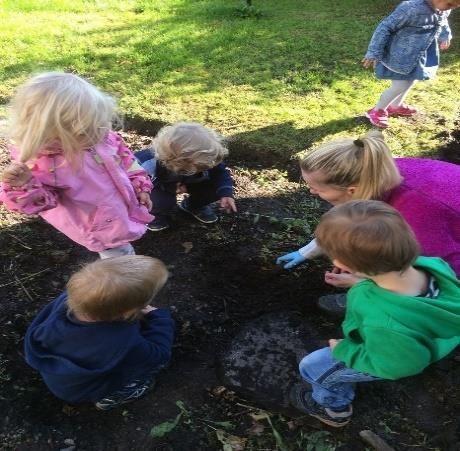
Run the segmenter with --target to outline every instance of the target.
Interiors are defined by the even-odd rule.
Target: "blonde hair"
[[[402,179],[393,159],[390,151],[384,140],[382,133],[378,131],[371,131],[357,140],[349,139],[341,139],[324,144],[303,158],[300,163],[301,170],[308,172],[321,171],[325,178],[322,183],[334,185],[342,190],[354,185],[357,187],[352,197],[356,199],[380,199],[388,191],[399,185]]]
[[[317,228],[315,234],[318,244],[332,260],[336,259],[356,272],[361,272],[370,276],[396,271],[405,271],[419,255],[420,249],[413,232],[398,211],[382,201],[362,200],[355,200],[336,206],[323,215]]]
[[[65,158],[74,163],[79,157],[77,152],[93,146],[100,142],[111,128],[112,120],[116,117],[115,110],[116,105],[114,100],[80,77],[72,73],[47,72],[33,77],[20,87],[12,100],[10,107],[11,114],[10,137],[20,150],[20,161],[25,162],[37,156],[40,151],[49,148],[58,148],[62,150]]]
[[[168,277],[168,272],[165,266],[160,260],[146,256],[138,255],[127,255],[119,257],[98,260],[85,266],[72,276],[67,283],[68,298],[67,303],[69,311],[87,316],[94,320],[103,321],[110,321],[122,319],[124,314],[136,309],[140,310],[150,303],[153,298],[164,285]]]
[[[173,172],[190,175],[200,171],[214,167],[221,162],[228,153],[228,151],[222,143],[223,139],[214,130],[207,128],[200,124],[192,122],[180,122],[169,126],[163,127],[153,141],[153,145],[157,159],[162,162],[165,167]]]

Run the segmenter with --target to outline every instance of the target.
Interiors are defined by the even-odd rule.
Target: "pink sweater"
[[[436,160],[413,158],[396,158],[395,162],[404,180],[401,185],[388,193],[383,200],[399,211],[412,228],[422,248],[422,255],[441,257],[449,263],[459,277],[460,273],[460,166]]]
[[[136,195],[142,192],[150,192],[153,186],[147,174],[137,163],[135,157],[116,133],[110,132],[102,143],[87,151],[84,151],[80,166],[72,167],[59,150],[42,152],[34,161],[31,170],[33,177],[27,184],[19,188],[3,183],[0,192],[0,199],[9,209],[27,214],[37,214],[74,241],[96,252],[126,244],[141,237],[146,232],[146,224],[154,219],[144,206],[140,205]],[[14,161],[19,152],[13,148],[11,152]]]

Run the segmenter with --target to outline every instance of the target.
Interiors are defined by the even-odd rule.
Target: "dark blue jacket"
[[[155,158],[155,151],[152,149],[144,149],[134,154],[142,166],[151,177],[155,188],[159,186],[165,191],[176,192],[177,183],[187,185],[210,181],[215,187],[217,198],[227,197],[233,197],[233,181],[229,171],[226,167],[225,163],[221,163],[207,170],[191,175],[183,175],[175,173],[166,168],[161,162]]]
[[[25,337],[25,357],[28,364],[40,372],[50,391],[58,397],[70,403],[87,402],[95,402],[135,380],[145,378],[152,371],[170,360],[174,333],[174,323],[167,309],[157,309],[144,316],[142,320],[134,322],[123,321],[105,322],[80,322],[67,312],[67,293],[64,292],[40,312],[29,327]]]

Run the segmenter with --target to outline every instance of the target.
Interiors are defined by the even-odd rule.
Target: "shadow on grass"
[[[264,127],[252,131],[227,135],[226,139],[230,154],[228,161],[234,164],[243,164],[249,167],[265,168],[272,167],[283,170],[292,163],[297,153],[307,149],[316,142],[327,136],[332,132],[338,132],[346,130],[350,130],[350,136],[353,136],[353,130],[365,122],[365,117],[353,117],[328,122],[316,127],[296,128],[293,122],[287,122]],[[148,120],[138,116],[126,116],[124,123],[125,129],[143,135],[154,137],[163,126],[167,125],[164,121]],[[286,137],[289,137],[289,143],[296,142],[295,146],[286,146]]]

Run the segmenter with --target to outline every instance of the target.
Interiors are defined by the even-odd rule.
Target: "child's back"
[[[174,323],[167,309],[155,309],[141,310],[161,287],[166,279],[168,273],[161,262],[146,256],[126,256],[105,260],[100,260],[84,268],[69,280],[69,295],[66,291],[41,311],[29,327],[25,339],[25,351],[26,361],[40,372],[49,389],[58,397],[69,402],[97,402],[134,381],[146,380],[170,361],[174,329]],[[104,299],[104,290],[107,294],[119,292],[118,299],[112,294]],[[88,292],[87,299],[82,299],[80,293]],[[90,285],[94,281],[99,277],[99,285]],[[123,287],[123,283],[132,285]]]
[[[460,282],[450,267],[440,258],[419,257],[414,263],[414,267],[428,276],[430,281],[428,290],[420,296],[403,295],[383,288],[370,280],[364,280],[351,288],[348,293],[346,316],[342,328],[346,339],[334,348],[334,357],[356,370],[386,379],[396,379],[420,373],[430,364],[444,357],[460,344]]]

